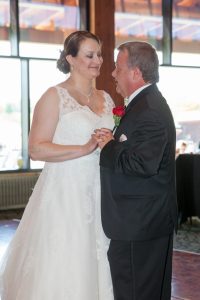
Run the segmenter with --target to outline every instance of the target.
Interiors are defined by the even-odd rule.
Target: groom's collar
[[[128,97],[125,99],[125,102],[126,108],[130,102],[143,90],[152,84],[150,83],[148,84],[147,84],[139,88],[135,91]]]

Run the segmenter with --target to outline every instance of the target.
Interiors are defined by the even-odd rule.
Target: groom
[[[116,82],[116,91],[128,99],[128,104],[114,135],[107,129],[97,130],[96,134],[101,150],[100,158],[101,178],[102,212],[102,222],[105,233],[111,240],[108,254],[113,284],[115,300],[171,300],[171,294],[173,232],[177,225],[177,212],[175,182],[175,127],[171,112],[165,100],[155,84],[159,79],[158,69],[159,65],[158,59],[155,49],[150,44],[143,42],[128,42],[119,46],[116,67],[112,74]]]

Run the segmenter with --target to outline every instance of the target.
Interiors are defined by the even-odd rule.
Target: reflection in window
[[[30,72],[30,113],[30,119],[32,120],[33,111],[36,103],[44,92],[51,86],[53,86],[65,80],[66,79],[66,75],[60,72],[56,67],[56,61],[30,60],[30,64],[29,68]],[[42,168],[44,164],[43,162],[33,161],[31,159],[31,168],[33,169],[38,168]]]
[[[62,0],[58,1],[26,0],[19,0],[19,12],[20,34],[20,55],[23,56],[38,57],[53,58],[57,58],[60,48],[63,43],[64,39],[72,32],[80,28],[80,22],[78,1],[67,0],[63,1]]]
[[[198,150],[198,146],[200,141],[200,98],[199,87],[200,69],[194,68],[172,67],[166,67],[160,66],[160,81],[158,85],[160,89],[167,101],[172,111],[175,121],[177,129],[177,142],[178,144],[183,141],[185,141],[189,147],[187,147],[187,151],[194,152]],[[192,77],[192,81],[187,79]]]
[[[158,51],[162,50],[161,42],[163,33],[162,32],[162,22],[161,1],[149,1],[127,0],[115,0],[115,28],[116,46],[128,40],[140,40],[150,42],[156,47]]]
[[[1,90],[0,113],[0,170],[12,170],[20,168],[21,158],[21,96],[20,65],[20,61],[16,59],[6,59],[0,58],[0,74]]]
[[[172,32],[173,36],[173,44],[172,63],[175,65],[200,66],[200,56],[199,52],[200,46],[200,0],[173,0],[173,28]]]
[[[9,0],[0,0],[0,55],[10,55],[11,51],[9,37],[10,18],[10,11]]]

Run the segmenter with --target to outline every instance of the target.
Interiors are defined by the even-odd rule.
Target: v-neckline
[[[103,90],[104,101],[103,110],[101,114],[99,114],[95,112],[87,105],[83,105],[78,102],[69,92],[67,89],[61,86],[57,85],[57,87],[65,91],[69,97],[73,100],[74,103],[80,107],[85,108],[91,112],[95,115],[99,117],[100,119],[105,113],[105,104],[106,106],[105,94]]]

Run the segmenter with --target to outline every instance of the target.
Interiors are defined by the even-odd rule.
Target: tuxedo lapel
[[[143,90],[137,95],[132,99],[130,101],[125,110],[125,114],[122,117],[120,121],[120,123],[118,127],[116,129],[114,133],[115,138],[116,136],[119,131],[120,130],[118,130],[123,119],[127,118],[129,114],[128,114],[131,109],[140,101],[141,101],[145,94],[151,93],[155,91],[156,89],[157,91],[157,87],[156,84],[153,84],[149,86]]]
[[[153,90],[157,89],[157,88],[156,84],[153,84],[147,87],[143,90],[137,95],[136,95],[134,99],[131,99],[125,110],[125,114],[124,117],[128,111],[135,105],[137,104],[137,102],[141,100],[141,97],[142,99],[144,95],[148,93],[152,93]]]

